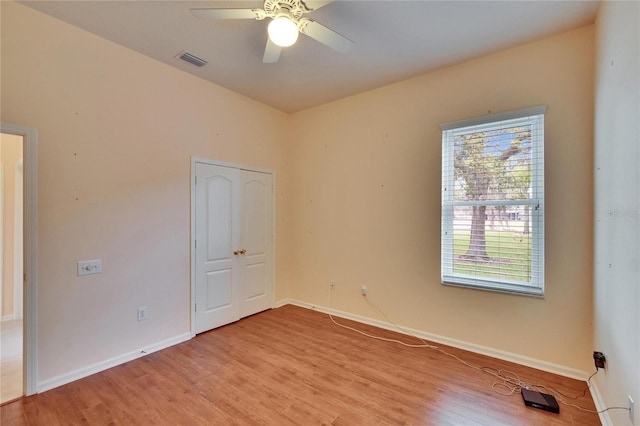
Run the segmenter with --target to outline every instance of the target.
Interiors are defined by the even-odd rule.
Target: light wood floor
[[[4,321],[0,323],[0,404],[17,398],[23,395],[23,328],[23,321],[13,320],[11,321]]]
[[[520,395],[502,396],[492,391],[493,377],[464,366],[457,361],[432,350],[409,348],[390,343],[373,340],[335,326],[325,314],[292,306],[285,306],[250,317],[233,324],[202,334],[186,342],[47,392],[10,403],[0,408],[2,425],[118,424],[147,425],[179,424],[184,425],[550,425],[600,425],[598,415],[563,406],[557,415],[524,406]],[[585,389],[586,383],[460,350],[445,348],[471,363],[511,371],[529,383],[544,383],[568,394],[577,395]],[[338,320],[386,337],[401,337],[394,333],[343,320]],[[576,400],[579,405],[592,410],[594,406],[587,391],[587,397]]]

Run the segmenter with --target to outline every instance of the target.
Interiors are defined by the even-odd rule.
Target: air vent
[[[178,58],[191,64],[200,67],[202,67],[207,64],[207,61],[196,56],[186,51],[184,51],[177,55]]]

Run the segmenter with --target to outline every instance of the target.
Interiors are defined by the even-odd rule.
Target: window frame
[[[533,107],[441,124],[442,136],[442,153],[441,188],[442,192],[441,209],[441,284],[447,285],[538,297],[544,297],[544,175],[544,115],[547,109],[546,105]],[[532,257],[531,261],[532,279],[528,284],[520,281],[483,277],[477,275],[457,273],[453,272],[453,238],[453,207],[474,206],[506,206],[511,205],[522,206],[527,205],[531,206],[531,219]],[[453,189],[446,192],[446,188],[454,188],[455,183],[454,170],[454,139],[456,135],[466,134],[499,128],[507,125],[516,126],[520,123],[531,124],[532,176],[531,182],[532,192],[530,198],[521,200],[455,201]]]

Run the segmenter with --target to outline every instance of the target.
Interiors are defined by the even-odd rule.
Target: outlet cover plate
[[[92,274],[97,274],[102,272],[102,263],[100,259],[95,260],[79,261],[77,263],[77,276],[80,276]]]

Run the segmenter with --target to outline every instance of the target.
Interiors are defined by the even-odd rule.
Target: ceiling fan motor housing
[[[265,0],[264,5],[264,10],[269,17],[286,16],[296,22],[301,18],[303,14],[312,11],[300,0]]]

